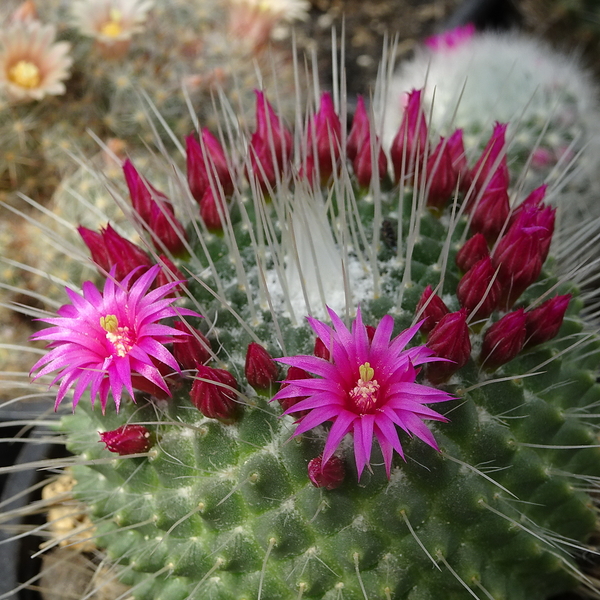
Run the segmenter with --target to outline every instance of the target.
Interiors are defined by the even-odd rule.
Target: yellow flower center
[[[369,412],[375,408],[377,401],[377,395],[380,387],[377,381],[373,379],[374,375],[374,370],[368,361],[359,366],[359,377],[357,384],[349,394],[355,405],[356,409],[362,413]]]
[[[124,358],[134,345],[133,337],[130,332],[129,327],[119,327],[117,317],[114,315],[107,315],[104,317],[100,317],[100,325],[106,332],[106,339],[111,342],[117,355]]]
[[[21,87],[30,89],[39,87],[41,79],[40,69],[32,62],[25,60],[20,60],[8,70],[8,79],[13,83]]]
[[[119,36],[123,32],[122,21],[122,12],[115,8],[112,8],[109,13],[109,18],[110,20],[103,24],[100,30],[100,33],[108,37],[115,38]]]

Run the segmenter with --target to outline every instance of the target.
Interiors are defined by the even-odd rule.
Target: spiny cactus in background
[[[497,125],[479,159],[467,161],[460,133],[434,134],[416,90],[390,148],[383,148],[372,114],[361,99],[349,133],[342,126],[338,87],[290,129],[261,91],[257,94],[256,131],[240,136],[234,125],[188,138],[187,173],[165,154],[169,185],[159,190],[149,174],[125,162],[133,228],[141,235],[139,247],[106,226],[77,229],[102,279],[104,292],[88,281],[55,316],[40,311],[40,319],[52,325],[34,337],[50,342],[51,351],[32,368],[37,385],[58,385],[57,402],[72,397],[77,408],[58,425],[74,455],[75,495],[94,521],[90,534],[110,567],[99,587],[116,578],[131,586],[126,595],[143,600],[205,598],[229,600],[489,598],[535,600],[578,587],[598,590],[594,578],[581,569],[598,522],[595,501],[600,462],[595,423],[600,387],[596,382],[600,340],[590,324],[596,309],[584,306],[577,284],[587,277],[585,268],[560,272],[561,256],[584,257],[595,231],[564,239],[548,199],[560,205],[560,195],[544,185],[525,197],[511,194],[505,142]]]
[[[580,65],[576,56],[568,56],[555,51],[546,43],[521,33],[476,32],[472,26],[467,26],[427,39],[412,59],[401,64],[389,87],[389,93],[381,109],[385,119],[386,142],[391,142],[392,133],[399,124],[406,102],[406,95],[411,89],[425,86],[424,100],[433,125],[444,135],[461,127],[468,153],[481,151],[484,134],[495,121],[510,123],[507,133],[509,165],[515,186],[524,185],[528,192],[544,182],[553,183],[565,193],[572,192],[572,200],[583,214],[598,216],[595,199],[598,193],[599,120],[598,91],[589,74]]]
[[[35,196],[48,195],[48,186],[34,194],[36,182],[72,171],[73,160],[69,155],[82,149],[90,155],[96,144],[84,129],[89,128],[102,139],[118,136],[132,149],[155,138],[140,102],[140,94],[146,94],[171,129],[180,137],[193,126],[186,103],[193,102],[205,122],[214,114],[211,96],[224,89],[233,103],[247,106],[249,102],[242,97],[262,82],[256,79],[257,65],[265,74],[265,83],[269,82],[275,69],[283,90],[292,83],[291,52],[277,45],[268,54],[264,50],[274,30],[286,34],[284,27],[292,21],[306,16],[307,4],[301,0],[285,2],[263,2],[257,7],[252,0],[187,2],[180,0],[79,0],[70,4],[54,0],[38,3],[28,0],[21,4],[11,1],[0,9],[0,124],[0,192],[20,190]],[[281,96],[284,104],[293,95],[286,93]],[[69,114],[69,119],[57,119],[56,114]],[[287,111],[291,114],[295,107],[291,99]],[[169,144],[173,142],[166,134],[162,142]],[[245,36],[238,33],[241,26],[246,27]],[[53,43],[54,34],[63,41]]]

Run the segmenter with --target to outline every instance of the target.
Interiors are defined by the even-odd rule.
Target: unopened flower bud
[[[480,233],[477,233],[465,242],[463,246],[456,255],[456,263],[461,271],[466,272],[470,270],[472,266],[484,258],[489,257],[489,251],[487,243],[484,236]]]
[[[115,430],[106,432],[99,432],[101,440],[109,451],[121,455],[127,455],[147,452],[154,444],[154,439],[151,433],[145,426],[134,424],[130,424],[119,427]]]
[[[504,364],[516,357],[523,348],[526,337],[526,325],[527,317],[523,309],[518,310],[507,314],[489,328],[484,334],[480,358],[480,362],[486,370],[494,370]]]
[[[428,334],[449,311],[442,299],[436,294],[434,294],[431,285],[427,285],[416,307],[416,314],[420,314],[420,319],[423,319],[420,330],[424,334]]]
[[[474,23],[467,23],[466,25],[460,26],[429,37],[424,40],[424,45],[434,52],[446,52],[454,50],[467,42],[473,38],[476,32]]]
[[[197,363],[198,372],[190,393],[190,400],[206,417],[216,419],[228,424],[235,422],[240,408],[236,400],[237,396],[234,390],[238,387],[235,378],[228,371],[208,367]]]
[[[471,345],[468,326],[466,320],[467,312],[464,308],[456,312],[445,315],[434,328],[429,335],[426,345],[434,352],[437,357],[446,359],[452,362],[429,362],[426,367],[426,375],[430,382],[436,385],[446,382],[451,376],[468,362],[471,352]]]
[[[447,145],[452,161],[452,167],[458,179],[458,185],[461,192],[466,193],[470,188],[472,181],[470,170],[468,166],[464,145],[462,129],[458,129],[447,139]]]
[[[357,101],[357,106],[354,114],[351,128],[347,138],[346,153],[349,159],[353,161],[356,157],[360,148],[370,141],[370,124],[363,97],[359,95]]]
[[[458,178],[457,174],[452,165],[452,157],[449,145],[443,136],[438,145],[428,159],[427,162],[426,172],[428,180],[428,185],[427,206],[435,208],[441,211],[454,193]]]
[[[111,267],[115,267],[115,279],[119,281],[123,279],[135,269],[141,267],[136,278],[140,276],[149,268],[153,265],[153,262],[147,254],[134,244],[121,236],[108,224],[102,232],[103,239],[105,244]]]
[[[312,459],[308,465],[308,475],[311,482],[317,488],[324,488],[328,490],[334,490],[342,484],[345,477],[345,469],[343,461],[338,457],[334,455],[323,465],[322,455]]]
[[[380,145],[377,137],[373,138],[369,137],[366,142],[358,151],[356,156],[353,161],[354,172],[359,186],[366,189],[370,186],[374,173],[373,162],[377,161],[377,176],[381,181],[387,175],[387,159]],[[374,148],[371,147],[374,143]]]
[[[417,165],[422,161],[427,148],[428,131],[425,113],[422,106],[422,90],[412,90],[408,95],[402,119],[399,130],[393,140],[390,152],[396,183],[402,178],[413,174]],[[419,172],[423,170],[420,166]]]
[[[490,257],[488,256],[475,263],[462,278],[457,287],[456,295],[461,305],[467,312],[472,313],[481,302],[481,304],[472,317],[474,319],[480,319],[487,318],[498,306],[502,292],[500,284]]]
[[[315,356],[323,359],[329,361],[330,359],[330,350],[326,345],[321,338],[317,337],[315,343],[313,352]]]
[[[207,187],[204,195],[200,201],[200,215],[207,228],[211,231],[216,232],[223,231],[224,224],[226,219],[225,215],[228,210],[227,205],[221,197],[219,192]]]
[[[191,370],[196,368],[198,364],[203,364],[207,362],[211,359],[211,346],[209,340],[197,329],[181,321],[176,321],[173,325],[175,329],[189,335],[175,339],[173,345],[173,355],[183,369]]]
[[[293,144],[291,132],[285,128],[282,121],[276,114],[272,106],[266,99],[263,92],[257,90],[256,117],[257,130],[252,134],[249,150],[251,167],[255,177],[264,188],[275,185],[278,176],[290,161]]]
[[[543,202],[548,188],[548,184],[543,184],[532,191],[522,203],[514,209],[510,217],[509,226],[511,226],[518,218],[521,213],[525,211],[530,210],[533,208],[539,210],[544,208]]]
[[[167,201],[166,196],[154,188],[146,181],[141,177],[131,161],[128,158],[123,165],[123,170],[130,195],[132,206],[143,222],[150,223],[152,216],[152,208],[156,201]]]
[[[525,348],[529,348],[553,339],[559,331],[571,298],[571,294],[553,297],[532,311],[526,313],[526,337]]]
[[[276,364],[271,356],[265,348],[258,343],[252,342],[248,346],[245,362],[245,375],[248,382],[252,387],[260,389],[269,389],[277,380],[278,369]]]
[[[165,202],[153,202],[151,209],[151,214],[149,224],[149,228],[153,232],[157,239],[153,238],[153,242],[157,250],[162,250],[163,246],[171,253],[176,256],[180,256],[186,253],[185,242],[187,239],[187,235],[183,226],[176,218],[171,203]]]
[[[340,156],[341,130],[341,124],[338,116],[335,112],[332,98],[328,92],[324,92],[321,97],[319,110],[312,118],[308,128],[307,141],[308,152],[309,156],[316,155],[321,180],[325,181],[331,176]]]
[[[475,186],[475,196],[488,186],[494,177],[499,176],[498,181],[505,182],[507,186],[510,179],[507,162],[505,146],[506,146],[505,138],[508,124],[495,123],[493,132],[491,137],[474,167],[471,171],[471,175]]]
[[[508,195],[508,190],[501,175],[496,174],[490,183],[483,192],[475,206],[471,220],[470,227],[473,232],[481,233],[490,244],[494,243],[500,234],[505,225],[510,212],[510,207]]]
[[[193,197],[199,204],[207,189],[218,190],[217,181],[221,186],[225,196],[229,196],[233,191],[233,182],[225,153],[219,141],[207,128],[202,128],[200,143],[192,133],[186,138],[187,174],[188,184]]]
[[[78,226],[77,230],[90,252],[92,260],[99,267],[101,271],[108,273],[111,265],[110,260],[104,239],[102,234],[81,226]]]

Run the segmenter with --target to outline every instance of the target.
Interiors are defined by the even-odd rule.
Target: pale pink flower
[[[290,408],[285,413],[308,411],[299,421],[294,437],[329,421],[333,423],[329,431],[322,458],[323,466],[331,458],[344,437],[351,432],[354,437],[354,453],[359,477],[370,460],[373,438],[377,439],[381,448],[388,478],[391,472],[393,450],[404,457],[397,426],[410,435],[416,436],[432,447],[438,449],[434,436],[423,421],[428,420],[446,421],[446,418],[424,405],[453,399],[447,392],[415,382],[419,365],[444,359],[435,358],[427,346],[405,347],[419,330],[420,323],[406,330],[390,341],[394,325],[393,317],[387,315],[381,320],[370,340],[359,309],[350,332],[335,311],[328,309],[333,328],[314,318],[308,319],[313,330],[330,349],[330,361],[314,356],[303,355],[276,359],[281,362],[317,375],[313,378],[289,380],[273,399],[278,400],[301,396],[307,397]]]
[[[192,310],[172,307],[175,298],[167,297],[180,282],[168,283],[148,292],[161,269],[160,265],[155,265],[132,284],[135,270],[120,282],[114,281],[114,267],[107,279],[102,294],[91,281],[84,282],[82,295],[67,288],[66,292],[73,303],[62,306],[58,311],[58,317],[41,320],[54,326],[32,335],[33,340],[48,340],[50,351],[33,366],[34,380],[54,372],[58,372],[50,385],[60,382],[55,404],[56,408],[70,389],[74,387],[73,408],[84,393],[89,387],[92,405],[98,394],[104,412],[110,391],[118,411],[124,387],[133,399],[136,377],[144,388],[155,386],[170,396],[170,391],[159,369],[165,366],[174,371],[180,371],[179,364],[164,345],[187,333],[160,323],[163,319],[183,315],[200,316]]]
[[[23,101],[40,100],[47,95],[60,95],[65,93],[66,89],[63,81],[68,78],[72,60],[68,55],[70,44],[66,42],[55,42],[56,31],[53,25],[44,25],[38,21],[18,21],[7,24],[6,28],[0,31],[0,88],[12,101]]]

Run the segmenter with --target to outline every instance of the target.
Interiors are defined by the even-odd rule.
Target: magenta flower
[[[162,268],[156,264],[132,284],[132,280],[137,273],[133,271],[120,282],[114,280],[114,266],[101,293],[91,281],[83,283],[83,296],[67,288],[66,292],[73,303],[62,306],[58,311],[58,317],[41,320],[54,326],[32,335],[32,340],[49,340],[50,351],[33,366],[32,372],[34,380],[53,372],[58,371],[50,386],[60,381],[55,405],[56,409],[70,389],[74,387],[73,408],[77,405],[83,393],[90,387],[92,405],[99,393],[103,412],[111,391],[118,412],[124,387],[133,399],[132,377],[140,379],[142,384],[153,384],[170,396],[170,392],[159,368],[165,366],[179,372],[178,362],[164,345],[187,333],[159,323],[162,319],[184,315],[200,316],[192,310],[172,307],[175,298],[166,296],[181,282],[171,282],[147,293]]]
[[[420,324],[411,327],[390,341],[395,321],[388,315],[381,320],[371,341],[358,309],[351,333],[336,313],[328,308],[334,327],[309,317],[310,326],[322,340],[326,340],[331,352],[331,361],[314,356],[303,355],[276,359],[280,362],[314,373],[318,378],[286,380],[287,385],[274,396],[274,400],[303,396],[308,397],[292,406],[285,413],[307,410],[307,414],[300,418],[295,437],[328,421],[332,422],[322,457],[323,466],[331,458],[344,437],[351,432],[354,437],[354,450],[359,479],[364,468],[370,461],[373,436],[377,439],[382,450],[388,478],[390,477],[393,450],[404,457],[396,425],[410,435],[415,435],[433,448],[438,449],[435,438],[422,420],[446,421],[445,417],[430,409],[425,404],[450,400],[452,396],[441,390],[415,383],[418,370],[414,367],[428,362],[445,360],[432,357],[433,353],[426,345],[405,349],[407,344],[419,330]]]

